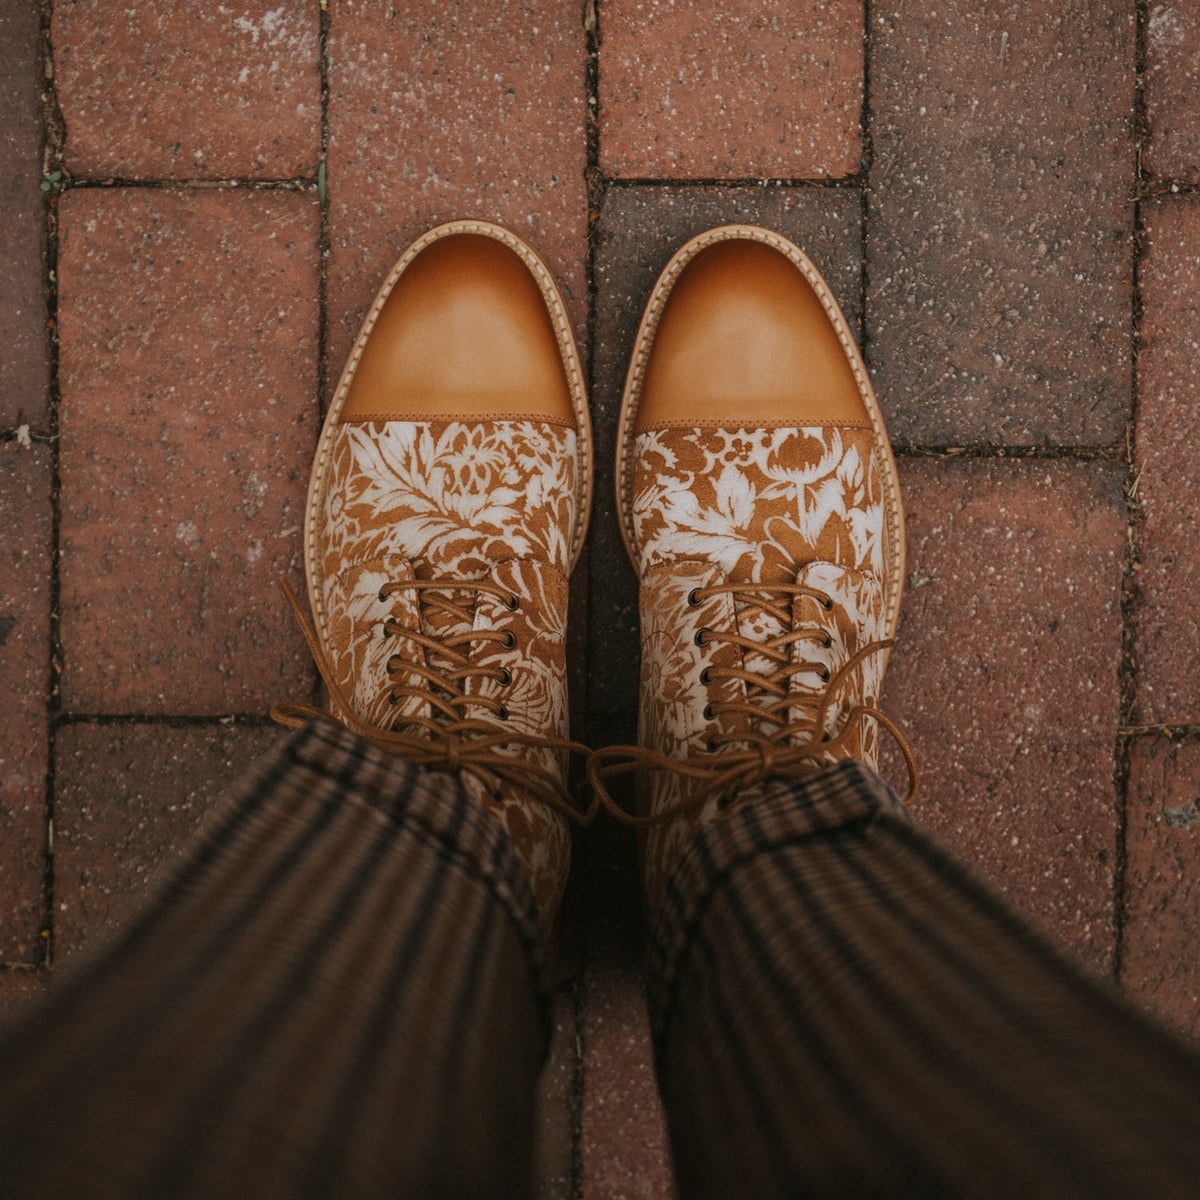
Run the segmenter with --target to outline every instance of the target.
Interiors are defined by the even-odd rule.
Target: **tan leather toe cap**
[[[421,250],[398,278],[377,317],[352,378],[340,416],[341,421],[402,418],[413,420],[538,417],[575,424],[571,395],[553,323],[539,284],[519,255],[492,236],[458,232],[438,239]]]
[[[817,295],[798,268],[781,252],[756,240],[732,237],[705,248],[686,265],[665,302],[650,354],[634,431],[670,424],[763,426],[856,423],[868,420],[867,409],[835,327]]]

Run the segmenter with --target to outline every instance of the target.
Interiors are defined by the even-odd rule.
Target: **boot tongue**
[[[792,626],[791,619],[785,622],[760,606],[756,600],[773,601],[775,607],[787,610],[789,598],[786,593],[767,593],[761,585],[795,582],[795,572],[776,564],[763,564],[756,572],[753,582],[748,571],[736,569],[727,579],[730,584],[748,584],[746,593],[734,593],[734,611],[738,634],[761,645],[789,631]],[[748,671],[758,674],[767,675],[778,669],[781,664],[760,651],[743,648],[742,665]]]
[[[793,643],[792,660],[813,667],[792,676],[792,690],[800,697],[813,697],[815,703],[794,705],[788,712],[793,721],[809,721],[838,672],[859,650],[885,637],[885,600],[881,582],[876,576],[825,562],[813,562],[800,569],[796,581],[826,595],[832,602],[830,609],[808,594],[795,596],[792,606],[792,629],[812,631],[814,637]],[[830,693],[822,732],[833,735],[841,729],[850,711],[860,705],[878,706],[886,656],[882,651],[865,655]],[[876,766],[877,733],[874,721],[864,721],[848,746],[852,756]],[[823,679],[820,667],[830,674],[830,682]]]

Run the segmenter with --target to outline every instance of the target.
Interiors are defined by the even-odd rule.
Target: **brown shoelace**
[[[503,682],[511,678],[504,667],[475,667],[459,648],[473,640],[493,640],[511,649],[513,635],[508,631],[478,630],[436,638],[388,618],[384,625],[385,634],[410,638],[450,664],[442,669],[404,659],[403,668],[424,679],[424,686],[394,686],[390,698],[395,704],[405,697],[415,697],[429,704],[434,715],[404,714],[404,723],[417,728],[413,733],[371,726],[356,715],[336,679],[335,672],[293,588],[286,579],[279,580],[332,701],[331,711],[300,703],[274,704],[270,715],[279,724],[295,729],[314,717],[330,718],[380,747],[417,765],[472,775],[498,800],[502,783],[533,794],[564,815],[581,822],[589,820],[596,806],[585,814],[574,804],[554,773],[535,763],[496,752],[503,746],[538,748],[588,755],[591,748],[569,740],[498,729],[495,723],[463,715],[467,705],[485,705],[502,721],[508,716],[501,700],[466,693],[462,685],[472,676],[488,676]],[[467,591],[492,593],[515,608],[516,598],[504,588],[489,582],[413,580],[387,583],[380,593],[381,600],[401,589],[425,592],[430,601],[457,620],[471,621],[469,610],[448,598],[448,593]],[[400,665],[395,654],[387,663],[390,674]]]
[[[790,630],[771,639],[757,640],[740,634],[701,630],[696,636],[700,646],[724,641],[760,655],[779,665],[767,674],[734,667],[705,667],[701,678],[706,684],[725,678],[741,679],[747,686],[746,703],[720,702],[707,705],[705,715],[713,719],[730,712],[747,717],[748,728],[720,739],[710,739],[708,752],[674,759],[643,746],[612,746],[590,754],[586,773],[594,795],[592,811],[601,805],[620,823],[639,827],[660,824],[699,809],[715,796],[723,808],[739,793],[773,779],[800,779],[829,764],[831,757],[849,756],[848,743],[867,718],[873,718],[893,736],[905,760],[910,786],[904,803],[912,803],[920,780],[913,753],[895,724],[874,705],[856,705],[846,713],[839,729],[831,735],[824,732],[829,710],[855,668],[864,658],[891,648],[895,639],[876,640],[861,647],[833,674],[821,663],[791,660],[791,645],[807,639],[828,648],[832,640],[818,628]],[[604,783],[608,778],[647,769],[669,771],[697,782],[698,786],[684,802],[659,813],[640,816],[627,812],[612,797]],[[721,584],[692,590],[687,601],[693,607],[712,595],[729,594],[774,617],[785,630],[791,622],[791,610],[774,596],[808,596],[828,611],[834,606],[831,596],[804,584],[743,584]],[[825,686],[817,693],[798,692],[791,685],[791,676],[805,672],[817,672]],[[789,710],[801,709],[801,717],[789,720]]]

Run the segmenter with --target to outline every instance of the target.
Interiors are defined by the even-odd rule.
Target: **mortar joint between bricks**
[[[1123,442],[1102,446],[1026,445],[1006,445],[976,444],[960,446],[935,446],[894,442],[892,449],[897,457],[983,460],[994,459],[1016,459],[1050,461],[1125,461],[1126,450]]]
[[[718,187],[732,189],[857,190],[866,185],[865,172],[861,169],[853,173],[836,177],[731,177],[725,176],[672,178],[668,177],[617,176],[600,173],[605,187],[622,188],[666,188],[677,189]]]
[[[60,186],[61,190],[94,189],[198,190],[290,191],[311,192],[318,188],[318,178],[315,174],[311,176],[299,176],[271,179],[240,177],[213,179],[201,177],[159,178],[109,176],[65,176]]]
[[[1113,773],[1116,814],[1115,849],[1113,872],[1113,939],[1112,978],[1119,984],[1123,973],[1127,894],[1128,846],[1128,799],[1131,776],[1131,731],[1137,710],[1138,672],[1136,652],[1138,611],[1140,600],[1140,549],[1143,514],[1139,492],[1140,476],[1137,459],[1137,432],[1142,318],[1141,264],[1144,245],[1143,200],[1163,189],[1148,184],[1143,165],[1143,151],[1149,135],[1144,89],[1147,58],[1148,0],[1136,0],[1134,127],[1130,301],[1130,398],[1124,450],[1126,477],[1123,490],[1127,521],[1126,545],[1120,589],[1121,635],[1121,661],[1118,669],[1119,723],[1114,746]]]
[[[36,966],[45,971],[53,965],[56,875],[54,835],[56,812],[57,767],[57,721],[61,708],[61,677],[64,659],[59,619],[61,508],[60,451],[59,439],[61,394],[59,378],[58,299],[58,215],[61,190],[72,182],[64,162],[66,129],[56,89],[50,0],[39,0],[42,81],[44,229],[47,380],[47,428],[44,436],[50,452],[50,556],[48,589],[49,649],[47,665],[46,742],[46,769],[44,799],[44,836],[43,909]]]

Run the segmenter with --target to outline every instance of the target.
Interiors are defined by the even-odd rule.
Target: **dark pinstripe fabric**
[[[548,1035],[538,973],[532,896],[498,823],[472,805],[449,777],[419,771],[330,724],[311,724],[284,743],[241,790],[145,916],[58,990],[0,1044],[0,1192],[5,1196],[104,1197],[522,1196],[528,1188],[534,1090]]]
[[[323,722],[290,737],[243,786],[147,912],[0,1042],[0,1195],[7,1197],[502,1197],[528,1194],[534,1082],[548,1041],[531,893],[498,822],[475,808],[448,777],[420,771]],[[684,1196],[1192,1197],[1200,1188],[1200,1068],[1194,1055],[1133,1015],[1110,990],[1087,981],[909,824],[887,788],[861,766],[846,762],[797,788],[735,811],[693,841],[672,879],[653,940],[648,981],[659,1066]]]
[[[793,790],[735,811],[692,843],[671,881],[650,954],[651,1004],[660,1074],[684,1196],[910,1196],[1183,1197],[1200,1193],[1200,1059],[1137,1017],[1113,991],[1086,979],[909,824],[887,787],[859,764],[846,762]]]

